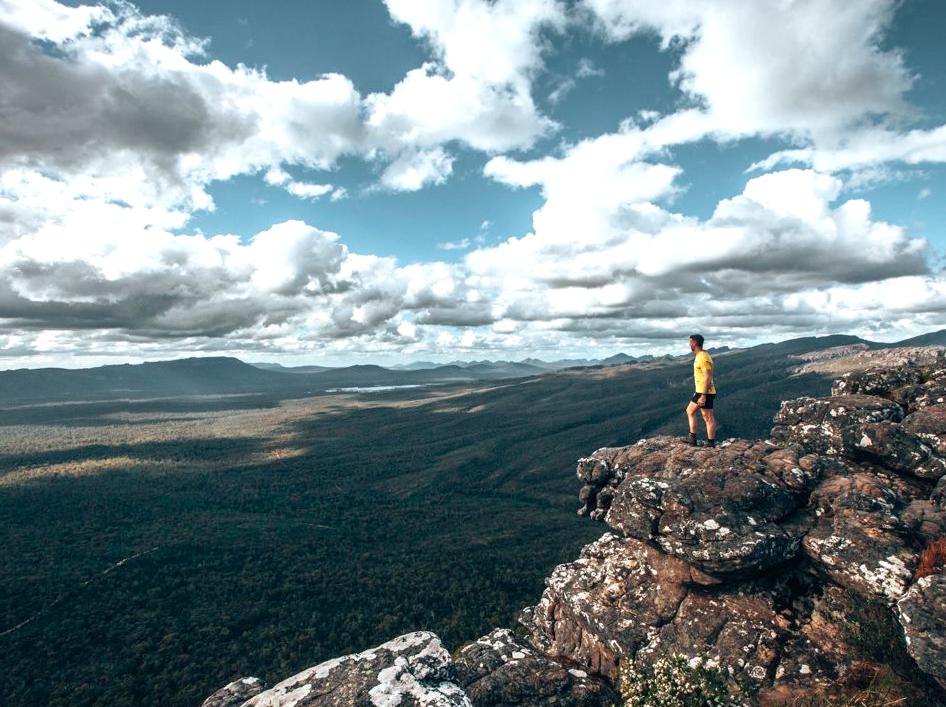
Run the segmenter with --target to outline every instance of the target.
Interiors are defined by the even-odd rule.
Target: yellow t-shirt
[[[709,354],[705,351],[701,351],[696,354],[694,361],[694,372],[695,392],[716,394],[715,381],[715,375],[711,381],[709,389],[706,389],[706,380],[707,374],[713,374],[713,361]]]

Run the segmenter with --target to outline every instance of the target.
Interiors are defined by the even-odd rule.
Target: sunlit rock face
[[[879,610],[906,639],[907,650],[931,681],[946,685],[946,574],[934,567],[932,575],[916,579],[924,546],[946,533],[946,361],[938,353],[922,362],[850,373],[834,383],[832,396],[788,401],[782,404],[769,440],[727,440],[715,448],[694,447],[675,437],[647,438],[625,447],[603,448],[578,461],[580,513],[609,526],[601,538],[583,548],[579,557],[552,570],[538,603],[520,612],[518,632],[500,627],[458,649],[452,658],[432,633],[407,634],[377,648],[317,665],[267,690],[253,678],[232,683],[210,697],[204,707],[322,705],[604,706],[617,699],[615,685],[622,665],[648,666],[669,653],[686,656],[694,665],[717,667],[748,704],[772,705],[817,697],[851,672],[857,654],[850,609],[852,599]]]
[[[686,561],[705,572],[720,576],[752,573],[793,559],[799,548],[801,529],[784,520],[805,503],[807,493],[822,473],[814,457],[807,458],[797,449],[779,449],[766,443],[732,440],[715,449],[693,447],[670,438],[655,438],[622,450],[601,450],[590,458],[614,470],[621,481],[607,493],[599,492],[595,502],[602,510],[607,506],[603,521],[624,535],[655,543],[661,550]],[[580,469],[590,463],[583,459]]]
[[[240,705],[244,707],[349,707],[353,705],[401,705],[408,707],[470,707],[471,703],[465,693],[453,680],[452,660],[437,636],[429,632],[415,632],[401,636],[370,650],[334,659],[309,668],[244,701],[210,702],[234,684],[229,685],[206,701],[205,706]]]

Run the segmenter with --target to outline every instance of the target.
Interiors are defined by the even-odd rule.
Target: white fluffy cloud
[[[902,95],[912,81],[899,52],[881,49],[880,42],[897,6],[895,0],[865,0],[855,3],[833,0],[822,2],[783,2],[774,0],[746,3],[735,0],[668,0],[658,3],[641,0],[585,0],[611,38],[619,41],[644,30],[658,33],[666,47],[677,41],[683,43],[679,65],[670,78],[691,98],[697,101],[727,129],[737,133],[771,133],[788,130],[812,134],[832,132],[872,114],[885,114],[902,108]]]
[[[270,81],[264,74],[241,66],[233,70],[219,62],[196,63],[201,47],[164,18],[144,18],[128,5],[119,4],[92,12],[71,11],[48,0],[39,0],[32,11],[0,15],[0,83],[0,109],[6,117],[0,130],[0,168],[28,168],[62,179],[82,178],[104,198],[118,199],[133,205],[184,205],[188,208],[207,208],[211,203],[203,188],[208,182],[286,162],[321,168],[330,167],[340,155],[357,150],[362,137],[361,97],[347,78],[333,73],[305,83]],[[55,53],[46,52],[32,40],[42,35],[38,21],[60,13],[71,19],[51,35],[58,41]]]
[[[531,77],[541,67],[543,43],[540,36],[543,29],[561,30],[566,22],[564,6],[559,1],[537,0],[385,0],[392,18],[409,26],[414,35],[427,41],[436,59],[408,73],[388,94],[377,93],[366,97],[367,127],[381,151],[395,157],[381,181],[391,189],[415,190],[428,183],[439,183],[448,176],[452,159],[444,153],[441,146],[455,141],[490,153],[531,146],[537,138],[554,129],[555,123],[540,113],[531,96]]]
[[[396,160],[386,167],[381,177],[381,182],[384,186],[397,191],[416,191],[430,184],[442,184],[452,172],[453,160],[442,148],[434,148],[429,150],[402,153]]]
[[[306,81],[272,81],[264,72],[205,59],[202,44],[164,17],[145,16],[126,3],[71,8],[49,0],[0,0],[0,306],[0,356],[55,355],[82,349],[174,355],[182,350],[401,353],[565,350],[675,338],[692,327],[731,341],[843,329],[867,332],[889,325],[898,331],[946,325],[946,285],[941,274],[929,272],[927,244],[896,225],[877,220],[866,200],[843,200],[840,172],[946,160],[944,128],[902,129],[911,116],[903,97],[913,81],[900,53],[881,44],[897,3],[892,0],[793,2],[585,0],[579,6],[590,12],[611,42],[653,32],[680,60],[668,80],[681,92],[680,110],[664,115],[643,111],[611,133],[560,146],[542,157],[502,154],[531,147],[557,127],[533,101],[534,80],[542,73],[550,35],[566,34],[587,17],[571,3],[536,0],[386,0],[390,15],[429,47],[429,62],[406,73],[389,92],[362,96],[348,77],[332,73]],[[486,152],[485,176],[511,188],[538,187],[543,197],[529,233],[487,247],[483,233],[440,243],[442,250],[469,250],[461,263],[428,262],[403,265],[393,258],[352,252],[338,235],[298,221],[282,221],[248,238],[188,232],[192,212],[213,207],[207,186],[239,174],[254,174],[302,199],[339,199],[347,193],[328,178],[305,181],[292,175],[335,168],[345,155],[372,161],[384,189],[410,192],[447,180],[461,147]],[[686,180],[667,148],[705,138],[729,142],[748,136],[783,136],[791,147],[754,166],[763,171],[702,219],[673,211]],[[579,77],[597,75],[589,62],[579,67]],[[811,169],[781,169],[799,161]]]
[[[909,276],[926,277],[926,241],[909,237],[902,228],[873,220],[867,201],[851,200],[835,204],[841,189],[840,179],[808,170],[787,170],[750,179],[741,195],[722,201],[706,222],[671,212],[649,202],[653,197],[672,193],[673,168],[639,163],[622,164],[613,140],[598,146],[591,142],[578,145],[561,159],[528,164],[495,159],[488,169],[493,176],[515,184],[542,184],[547,201],[534,215],[534,233],[467,254],[468,283],[490,293],[494,320],[557,322],[563,329],[593,329],[588,320],[602,319],[608,331],[619,327],[639,328],[641,321],[674,329],[680,320],[705,318],[733,331],[745,326],[776,325],[788,297],[796,293]]]
[[[925,163],[946,162],[946,125],[931,129],[917,129],[901,132],[883,128],[871,128],[859,129],[827,146],[820,146],[780,151],[759,162],[752,165],[750,169],[771,169],[779,165],[795,162],[807,163],[820,170],[834,172],[845,170],[856,170],[886,163],[902,163],[913,165]]]
[[[853,169],[895,161],[911,164],[946,161],[946,127],[904,130],[903,123],[915,112],[904,99],[916,77],[907,69],[902,51],[882,45],[899,3],[893,0],[803,2],[716,0],[648,2],[644,0],[583,0],[611,41],[622,41],[641,33],[657,33],[665,48],[680,51],[680,60],[669,79],[695,107],[665,117],[654,124],[661,136],[645,135],[645,142],[657,147],[693,141],[708,136],[727,139],[756,135],[786,135],[807,146],[778,152],[756,166],[767,170],[784,163],[803,162],[822,172]]]
[[[188,35],[168,17],[143,15],[130,4],[69,8],[51,0],[24,2],[4,0],[0,8],[0,167],[30,168],[52,177],[86,179],[102,196],[136,204],[211,208],[205,188],[209,182],[289,164],[329,170],[343,154],[393,161],[387,187],[417,189],[416,179],[393,176],[404,172],[406,161],[423,162],[416,170],[437,172],[423,181],[438,182],[449,174],[443,146],[454,141],[491,152],[527,146],[555,125],[537,111],[530,94],[530,74],[541,65],[540,29],[563,26],[564,12],[558,4],[537,1],[489,3],[477,0],[390,4],[391,15],[429,43],[435,60],[410,72],[389,92],[362,97],[348,77],[330,73],[308,81],[273,81],[262,71],[205,60],[202,42]],[[320,196],[315,187],[287,184],[287,189],[304,199]],[[37,38],[52,43],[53,52],[36,43]]]

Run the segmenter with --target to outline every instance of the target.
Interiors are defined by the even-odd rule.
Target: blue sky
[[[946,251],[946,41],[946,7],[932,0],[788,2],[589,0],[359,0],[351,2],[70,2],[5,0],[0,7],[7,56],[0,69],[7,126],[0,138],[0,366],[78,365],[221,353],[291,363],[390,363],[413,359],[557,357],[674,351],[690,331],[702,330],[713,344],[743,345],[804,335],[846,332],[887,341],[946,326],[946,279],[940,271]]]

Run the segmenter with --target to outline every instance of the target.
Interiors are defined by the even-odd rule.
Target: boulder
[[[926,443],[939,455],[946,455],[946,405],[932,405],[910,413],[902,422],[904,430],[915,435]]]
[[[918,554],[910,542],[910,523],[903,518],[908,504],[921,496],[923,490],[907,479],[862,467],[852,467],[847,474],[832,474],[811,494],[810,509],[816,517],[815,524],[802,540],[803,550],[827,576],[840,585],[863,595],[890,603],[899,599],[908,587],[918,560]]]
[[[888,469],[901,473],[911,474],[920,478],[935,480],[946,474],[946,461],[933,453],[931,449],[922,438],[906,429],[904,425],[888,421],[868,423],[861,426],[854,436],[857,438],[853,443],[852,457],[874,462]]]
[[[730,441],[715,449],[693,447],[664,437],[660,444],[654,439],[647,446],[635,445],[624,455],[614,455],[613,463],[623,465],[622,481],[616,488],[604,521],[613,528],[639,540],[654,542],[663,550],[713,575],[744,575],[784,562],[797,555],[802,527],[780,521],[798,509],[821,472],[817,457],[800,455],[798,449],[776,449],[763,442]]]
[[[415,632],[401,636],[370,650],[334,659],[307,669],[244,702],[242,707],[345,707],[389,704],[404,707],[471,707],[471,701],[455,681],[451,658],[435,634],[428,632]]]
[[[599,449],[590,456],[578,460],[577,476],[584,484],[579,493],[579,499],[582,505],[578,512],[582,515],[588,515],[594,520],[603,520],[614,496],[614,491],[630,469],[635,469],[638,475],[646,475],[651,468],[656,469],[664,463],[664,457],[675,441],[667,436],[640,440],[637,444],[628,447],[608,448]]]
[[[215,692],[202,703],[200,707],[237,707],[264,690],[266,685],[257,677],[246,677],[232,682]]]
[[[660,627],[638,654],[637,660],[647,659],[666,652],[702,659],[712,665],[724,666],[740,679],[749,679],[754,685],[771,684],[779,664],[781,649],[790,639],[790,620],[776,611],[771,597],[763,593],[736,592],[726,593],[691,592],[686,596],[673,620]]]
[[[772,440],[783,445],[797,444],[807,451],[830,455],[857,455],[859,451],[855,443],[861,439],[864,424],[888,421],[899,422],[904,415],[900,405],[890,400],[876,396],[858,395],[844,395],[827,398],[804,398],[783,402],[771,433]]]
[[[899,367],[897,368],[872,368],[867,370],[853,371],[845,374],[833,382],[831,392],[832,396],[853,395],[858,394],[862,395],[888,397],[893,390],[907,386],[918,384],[922,381],[922,372],[916,367]]]
[[[946,535],[946,509],[942,508],[929,499],[911,501],[904,509],[901,515],[901,519],[908,530],[923,540],[924,544]]]
[[[531,644],[558,660],[572,660],[615,680],[621,661],[650,662],[667,651],[725,667],[735,681],[747,680],[756,685],[771,684],[781,660],[788,659],[783,646],[802,644],[792,639],[792,621],[777,608],[776,597],[769,591],[713,585],[714,579],[691,566],[633,538],[620,538],[610,533],[583,549],[579,560],[555,568],[539,604],[524,611],[519,619],[530,633]],[[813,667],[805,673],[814,675]]]
[[[916,661],[919,668],[934,678],[942,687],[946,689],[946,575],[934,574],[919,579],[906,593],[897,604],[898,616],[904,631],[909,653]]]
[[[914,411],[927,408],[928,407],[946,404],[946,382],[941,378],[928,381],[916,389],[912,389],[907,393],[902,393],[896,397],[902,396],[906,398],[908,410]]]
[[[946,476],[939,478],[930,496],[931,502],[939,509],[946,511]]]
[[[691,585],[716,583],[714,579],[687,564],[633,538],[622,538],[607,532],[598,540],[584,547],[576,561],[558,566],[546,580],[546,588],[538,605],[524,611],[519,619],[529,633],[531,641],[539,650],[553,657],[573,660],[593,671],[614,678],[622,656],[634,653],[649,640],[652,628],[672,620]]]
[[[570,667],[539,654],[524,642],[517,640],[509,629],[500,628],[461,649],[455,663],[458,683],[464,688],[474,707],[490,707],[504,705],[516,705],[522,707],[609,707],[617,702],[618,697],[605,681],[575,666]]]

